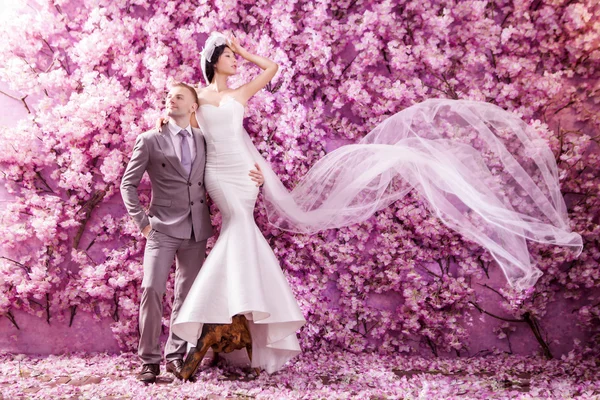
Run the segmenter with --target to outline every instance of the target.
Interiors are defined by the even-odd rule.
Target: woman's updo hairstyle
[[[215,75],[215,66],[218,61],[219,57],[223,54],[225,48],[229,47],[226,45],[219,45],[221,46],[216,46],[212,55],[211,60],[206,59],[205,66],[206,76],[209,83],[212,83]]]

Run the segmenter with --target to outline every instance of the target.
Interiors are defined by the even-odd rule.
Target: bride
[[[222,214],[221,233],[195,281],[171,329],[179,336],[195,346],[205,323],[228,324],[235,315],[246,315],[252,337],[252,365],[273,373],[301,351],[295,334],[305,321],[274,254],[254,222],[253,215],[258,189],[246,178],[247,170],[257,162],[265,178],[263,196],[269,222],[281,229],[305,233],[340,227],[363,221],[414,190],[442,222],[488,250],[504,273],[509,284],[520,291],[532,287],[542,273],[531,262],[526,240],[571,247],[577,254],[582,250],[582,236],[570,231],[564,200],[560,192],[557,168],[552,152],[530,127],[511,113],[489,103],[458,100],[433,99],[410,107],[386,119],[358,143],[341,147],[318,161],[292,191],[288,192],[258,152],[242,126],[246,102],[272,79],[278,68],[274,62],[246,51],[236,38],[213,33],[208,39],[202,52],[201,67],[208,86],[198,90],[200,105],[196,113],[197,124],[202,128],[207,146],[205,177],[206,189]],[[236,54],[257,65],[263,70],[255,79],[235,89],[227,87],[227,78],[237,72]]]
[[[244,111],[247,101],[270,82],[278,68],[277,64],[265,58],[250,54],[242,48],[236,38],[227,39],[218,33],[209,38],[202,54],[202,69],[208,86],[198,90],[199,105],[196,115],[197,123],[203,132],[206,143],[205,189],[221,212],[222,224],[219,237],[201,269],[180,310],[179,316],[172,326],[173,332],[195,346],[201,334],[204,324],[230,324],[234,315],[244,315],[248,321],[252,340],[252,366],[262,368],[271,373],[279,369],[287,361],[301,352],[295,332],[306,322],[283,274],[276,257],[254,221],[253,213],[259,188],[247,178],[247,171],[255,165],[255,155],[248,151],[243,125]],[[236,53],[264,69],[253,81],[233,90],[227,86],[227,78],[237,72]]]

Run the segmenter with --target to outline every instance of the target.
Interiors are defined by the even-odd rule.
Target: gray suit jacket
[[[188,178],[175,152],[167,124],[160,133],[155,130],[148,131],[137,137],[133,153],[123,176],[120,189],[127,210],[141,231],[149,224],[155,230],[177,238],[186,239],[191,237],[192,227],[196,241],[206,240],[213,234],[204,186],[204,173],[206,157],[204,140],[200,129],[192,128],[196,147],[196,156]],[[148,215],[140,203],[137,188],[145,171],[148,172],[152,189],[152,197]]]

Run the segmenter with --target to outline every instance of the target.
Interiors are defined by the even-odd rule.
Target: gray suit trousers
[[[182,239],[173,237],[155,230],[151,230],[148,236],[145,249],[143,270],[144,274],[142,284],[143,291],[140,308],[139,319],[140,340],[138,350],[138,355],[144,364],[160,364],[162,359],[160,348],[160,337],[162,325],[163,307],[162,301],[171,267],[174,257],[176,261],[176,270],[174,288],[174,298],[171,316],[171,325],[176,318],[183,302],[188,293],[204,261],[206,246],[206,240],[197,242],[193,239]],[[183,358],[186,351],[187,343],[170,331],[165,350],[165,358],[167,362]]]

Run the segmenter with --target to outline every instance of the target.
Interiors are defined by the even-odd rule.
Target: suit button
[[[189,204],[193,206],[194,204],[194,202],[192,202]]]
[[[202,200],[200,200],[200,203],[204,203],[204,201]]]
[[[201,186],[202,186],[202,182],[198,182],[198,185]]]
[[[188,186],[192,186],[192,183],[190,182],[188,182]]]
[[[162,163],[162,167],[166,167],[166,164],[164,163]]]

